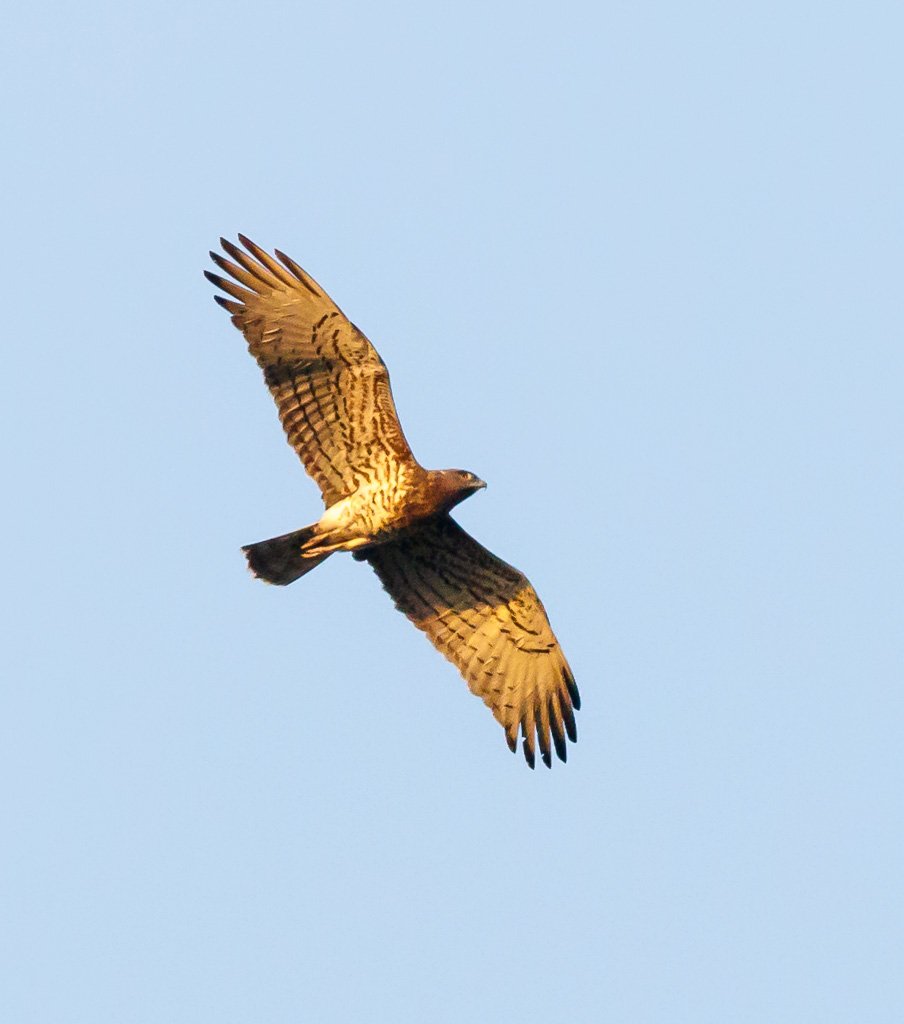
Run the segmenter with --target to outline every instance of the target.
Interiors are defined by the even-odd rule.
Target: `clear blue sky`
[[[903,12],[895,3],[338,4],[98,4],[30,4],[6,13],[2,51],[5,145],[3,426],[6,650],[0,735],[2,801],[0,1019],[18,1024],[280,1024],[318,1022],[897,1023],[904,1019],[902,537]],[[569,764],[531,773],[454,671],[395,610],[367,567],[336,557],[289,590],[263,587],[246,574],[239,546],[313,521],[320,499],[285,443],[258,371],[200,275],[218,237],[240,231],[289,253],[318,278],[385,356],[406,433],[425,465],[468,467],[490,484],[460,509],[460,522],[536,583],[585,697]]]

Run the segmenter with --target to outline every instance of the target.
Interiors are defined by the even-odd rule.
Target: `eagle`
[[[567,753],[566,738],[576,741],[575,711],[581,706],[578,688],[540,600],[526,576],[481,546],[449,515],[453,507],[486,485],[475,474],[457,469],[427,470],[415,459],[403,433],[393,401],[387,368],[374,347],[303,268],[277,249],[274,257],[239,233],[240,246],[221,238],[226,257],[211,251],[212,260],[228,277],[205,271],[205,275],[222,293],[214,296],[244,336],[275,401],[288,441],[321,491],[326,510],[314,525],[242,548],[253,575],[276,586],[291,584],[337,551],[368,562],[397,606],[462,673],[472,693],[482,698],[504,730],[509,749],[516,752],[519,735],[526,763],[534,769],[537,746],[543,763],[550,767],[552,748],[564,763]]]

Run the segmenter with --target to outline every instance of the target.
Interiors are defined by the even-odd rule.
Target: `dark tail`
[[[282,586],[290,584],[320,564],[329,555],[321,555],[310,557],[302,556],[300,549],[302,544],[313,536],[317,526],[310,526],[285,535],[246,546],[242,549],[247,559],[249,567],[255,576],[269,583]]]

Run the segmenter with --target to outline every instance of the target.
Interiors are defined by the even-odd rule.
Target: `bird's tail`
[[[328,557],[329,553],[305,557],[301,550],[302,545],[316,534],[316,524],[281,536],[246,546],[242,549],[247,559],[249,567],[254,575],[268,583],[284,586],[293,582],[310,571]]]

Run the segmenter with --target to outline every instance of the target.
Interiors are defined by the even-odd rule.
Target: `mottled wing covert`
[[[536,745],[546,766],[551,766],[551,742],[560,760],[566,761],[566,738],[576,741],[574,711],[581,705],[577,686],[548,620],[545,609],[525,576],[485,549],[448,516],[441,516],[398,540],[360,552],[354,557],[369,561],[394,602],[449,660],[460,669],[472,692],[483,699],[505,731],[510,749],[515,750],[520,729],[525,759],[534,768]]]
[[[276,250],[279,262],[244,236],[238,235],[247,252],[222,238],[221,245],[234,262],[212,252],[210,257],[232,280],[206,271],[207,278],[230,297],[215,296],[217,302],[232,314],[232,322],[241,330],[275,400],[288,440],[321,490],[327,506],[354,492],[364,480],[392,476],[392,465],[414,460],[397,418],[386,367],[369,341],[344,315],[317,283],[289,258]]]

